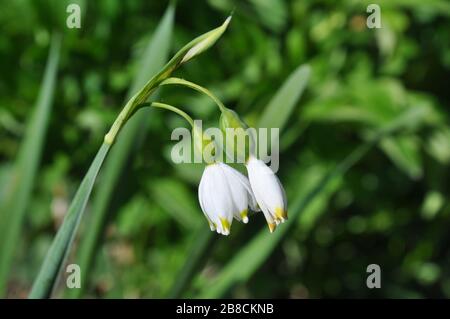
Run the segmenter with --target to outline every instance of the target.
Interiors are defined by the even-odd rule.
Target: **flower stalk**
[[[215,96],[212,92],[205,88],[199,85],[184,79],[173,77],[171,77],[166,79],[160,83],[161,86],[166,85],[175,85],[184,86],[192,89],[206,95],[207,96],[212,99],[219,108],[221,112],[223,112],[227,109],[220,99]]]
[[[154,102],[150,103],[151,108],[152,107],[164,109],[171,111],[181,116],[190,124],[193,129],[194,126],[194,122],[192,118],[185,112],[178,108],[168,104],[157,102]]]

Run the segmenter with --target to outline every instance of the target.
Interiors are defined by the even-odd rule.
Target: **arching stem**
[[[173,112],[176,113],[181,116],[188,121],[192,128],[193,126],[194,128],[194,122],[192,118],[185,112],[176,107],[173,106],[168,104],[157,102],[151,102],[153,103],[149,103],[149,106],[157,108],[165,109]],[[147,105],[142,105],[145,106]]]
[[[224,105],[212,92],[205,88],[199,85],[189,81],[182,79],[174,77],[171,77],[166,79],[160,83],[160,86],[165,85],[178,85],[187,87],[206,95],[214,101],[221,111],[221,112],[225,112],[226,108]]]

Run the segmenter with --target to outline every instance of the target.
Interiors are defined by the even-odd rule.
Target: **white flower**
[[[246,163],[250,184],[256,200],[264,215],[268,224],[270,231],[273,232],[278,224],[287,220],[287,202],[284,190],[278,178],[268,166],[263,161],[258,159],[251,155]]]
[[[216,230],[220,234],[229,235],[233,217],[240,221],[248,223],[248,205],[252,208],[256,208],[256,202],[253,196],[248,179],[239,172],[224,163],[218,162],[206,166],[199,185],[199,199],[200,205],[208,221],[212,231]]]

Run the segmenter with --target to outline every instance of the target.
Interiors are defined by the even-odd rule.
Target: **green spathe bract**
[[[183,47],[164,67],[143,86],[143,88],[132,97],[125,106],[117,118],[110,130],[105,136],[105,143],[112,144],[115,140],[116,136],[125,123],[149,97],[160,84],[161,82],[170,77],[170,76],[179,66],[205,51],[217,41],[226,29],[230,21],[231,17],[228,17],[224,23],[219,27],[208,32],[196,38]]]

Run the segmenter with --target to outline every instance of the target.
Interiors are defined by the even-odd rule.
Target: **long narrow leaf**
[[[207,253],[212,246],[214,242],[212,239],[216,235],[203,225],[201,225],[196,233],[192,247],[189,252],[185,263],[183,266],[182,270],[175,281],[170,291],[169,298],[179,298],[190,282],[194,276],[197,269],[201,266],[202,260],[204,260]]]
[[[54,34],[52,37],[44,78],[41,86],[39,96],[33,114],[27,127],[23,142],[22,142],[14,168],[12,182],[7,191],[4,204],[0,208],[0,296],[4,294],[14,255],[14,250],[19,239],[28,204],[41,158],[44,141],[52,106],[61,44],[61,38],[59,34]]]
[[[285,125],[303,93],[309,80],[311,70],[309,65],[301,65],[292,73],[268,104],[260,118],[258,124],[259,127],[276,128],[282,129]]]
[[[66,258],[80,221],[94,184],[96,177],[107,154],[110,147],[109,144],[103,143],[82,182],[81,183],[61,226],[58,231],[56,236],[48,252],[44,262],[36,279],[28,298],[46,298],[50,296],[61,266]]]

